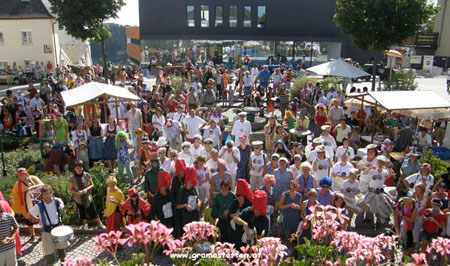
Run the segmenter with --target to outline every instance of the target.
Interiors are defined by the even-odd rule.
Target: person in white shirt
[[[189,167],[193,164],[194,160],[194,158],[190,151],[190,146],[192,145],[188,142],[184,142],[182,145],[182,151],[178,153],[178,159],[183,159],[185,162],[187,167]]]
[[[254,141],[253,140],[252,145],[255,151],[251,153],[250,158],[249,164],[250,172],[250,183],[252,191],[256,191],[258,189],[263,186],[263,178],[265,165],[268,163],[267,156],[262,152],[263,146],[263,142],[261,141]]]
[[[334,164],[331,170],[332,183],[332,187],[333,191],[339,191],[344,180],[347,179],[350,174],[350,169],[354,168],[352,164],[347,161],[349,157],[347,153],[343,153],[340,158],[340,159],[341,160]]]
[[[175,120],[168,119],[164,128],[166,138],[170,145],[170,147],[174,149],[179,151],[181,147],[182,140],[181,129],[181,123]]]
[[[294,154],[294,164],[292,164],[289,168],[294,178],[297,178],[301,173],[301,159],[302,159],[300,154],[296,154],[295,156]]]
[[[252,132],[252,128],[250,122],[246,120],[246,117],[247,113],[245,112],[240,112],[239,115],[239,120],[235,121],[232,129],[231,134],[234,138],[235,146],[239,146],[239,137],[243,135],[247,135],[246,144],[249,145]]]
[[[430,134],[428,134],[427,129],[422,127],[421,129],[420,127],[420,131],[417,136],[417,146],[423,149],[426,149],[432,145],[432,138]]]
[[[383,156],[377,156],[377,166],[372,166],[364,170],[364,174],[371,176],[371,179],[369,183],[369,189],[361,203],[366,205],[370,211],[370,213],[375,214],[377,218],[377,224],[381,222],[382,223],[388,222],[389,218],[392,213],[394,207],[394,203],[392,199],[388,194],[384,192],[384,181],[389,176],[389,171],[384,167],[390,160]],[[371,220],[371,216],[367,215],[366,216],[365,223]],[[376,226],[375,222],[373,226]]]
[[[206,167],[211,178],[218,172],[218,166],[219,162],[226,166],[228,172],[229,172],[228,167],[225,160],[219,158],[219,154],[217,150],[216,149],[212,149],[210,153],[210,158],[206,163]]]
[[[313,139],[312,143],[308,144],[305,148],[305,157],[308,159],[306,160],[312,164],[317,157],[317,151],[314,149],[317,147],[324,144],[324,140],[322,137],[318,137],[318,138]],[[329,152],[325,151],[325,156],[328,158],[330,158],[328,153]]]
[[[350,174],[349,178],[342,183],[340,191],[344,196],[344,200],[346,203],[346,207],[349,212],[349,217],[351,221],[352,218],[354,213],[359,213],[362,209],[356,205],[359,199],[358,196],[360,193],[359,180],[358,182],[357,178],[359,174],[359,170],[355,168],[351,168],[353,169],[350,169]]]
[[[217,123],[213,120],[212,119],[209,123],[209,126],[208,126],[204,129],[203,138],[209,138],[213,140],[213,147],[217,149],[219,149],[221,148],[222,140],[222,133],[220,129],[217,125]]]
[[[234,142],[231,140],[227,142],[225,146],[223,146],[219,153],[219,157],[224,160],[227,166],[228,171],[231,173],[232,177],[232,184],[235,184],[235,180],[237,171],[237,165],[241,158],[240,157],[240,152],[238,148],[234,147]]]
[[[38,93],[36,93],[35,97],[30,100],[30,106],[31,110],[40,110],[42,111],[45,105],[45,102],[40,98]]]
[[[152,119],[152,126],[157,129],[160,133],[160,135],[161,137],[165,129],[163,129],[166,123],[166,121],[164,115],[162,114],[162,110],[158,107],[156,110],[155,114],[153,114]]]
[[[251,71],[251,75],[253,84],[256,85],[257,80],[259,76],[259,72],[258,65],[256,64],[252,67]]]
[[[201,155],[206,156],[206,152],[204,147],[202,145],[202,138],[200,134],[198,134],[194,136],[194,142],[190,147],[190,152],[192,156],[194,161],[196,161],[198,157],[199,156]]]
[[[326,96],[326,97],[329,102],[333,99],[336,99],[337,97],[337,93],[333,85],[330,89],[330,90]]]
[[[324,145],[319,145],[321,146],[316,147],[314,151],[316,155],[314,160],[313,161],[313,175],[316,179],[318,182],[324,177],[328,177],[332,166],[332,162],[330,158],[326,155],[326,149]]]
[[[321,137],[322,137],[324,141],[323,143],[331,159],[334,158],[334,150],[335,150],[337,146],[336,142],[334,138],[330,133],[330,131],[331,127],[328,125],[324,125],[321,127],[322,131]]]
[[[349,145],[350,142],[348,137],[345,137],[343,140],[343,145],[338,147],[336,151],[335,158],[335,162],[337,162],[341,155],[345,153],[347,153],[350,161],[354,159],[355,155],[354,154],[354,149],[351,147]]]
[[[199,117],[195,115],[195,110],[191,109],[189,112],[189,116],[185,118],[183,122],[184,130],[184,131],[186,135],[186,140],[191,143],[195,142],[194,141],[194,137],[195,135],[200,134],[200,130],[207,125],[206,121]]]
[[[166,171],[170,173],[171,169],[171,161],[166,156],[167,149],[165,148],[159,148],[158,151],[157,150],[160,162],[161,169],[162,168]]]
[[[430,174],[431,170],[431,165],[427,163],[423,163],[420,168],[420,172],[418,173],[413,174],[409,176],[404,179],[404,184],[407,190],[408,189],[413,188],[418,184],[425,184],[427,189],[427,192],[430,192],[434,184],[434,176]]]

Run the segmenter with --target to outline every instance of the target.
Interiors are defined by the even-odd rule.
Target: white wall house
[[[43,62],[45,66],[50,61],[53,66],[71,64],[92,64],[90,48],[88,42],[82,42],[77,40],[58,28],[58,25],[54,16],[49,12],[49,8],[40,0],[0,0],[0,69],[6,68],[7,65],[13,65],[14,61],[19,66],[25,67],[26,63]]]

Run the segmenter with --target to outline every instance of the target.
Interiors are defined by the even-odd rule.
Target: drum
[[[55,243],[63,243],[68,241],[73,237],[74,233],[72,228],[71,227],[62,225],[63,226],[58,226],[52,229],[51,232],[52,238]]]
[[[40,190],[40,188],[39,188],[32,190],[28,190],[25,194],[25,198],[26,206],[28,213],[32,208],[33,206],[39,202],[41,193]]]

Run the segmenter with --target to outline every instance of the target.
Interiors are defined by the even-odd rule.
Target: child
[[[199,198],[202,203],[200,210],[200,216],[201,218],[208,202],[209,202],[210,196],[210,179],[209,172],[204,165],[205,165],[206,159],[204,155],[200,155],[194,163],[194,166],[197,172],[198,180],[198,188]]]
[[[229,106],[233,106],[234,96],[234,91],[232,87],[232,86],[231,84],[228,88],[227,92],[228,91]]]
[[[88,148],[86,143],[82,141],[76,149],[76,160],[82,160],[84,165],[84,169],[89,169],[89,163]]]
[[[263,176],[265,168],[265,165],[268,163],[266,155],[262,152],[263,145],[263,141],[254,141],[253,140],[252,145],[255,151],[251,153],[249,165],[250,165],[250,182],[252,191],[256,191],[258,189],[263,186]]]
[[[358,180],[357,180],[359,172],[359,170],[355,168],[351,169],[350,168],[350,173],[349,178],[342,183],[340,191],[344,196],[344,200],[346,204],[347,208],[349,212],[349,217],[351,221],[354,213],[358,213],[362,210],[357,206],[358,197],[357,196],[360,192],[360,184]]]
[[[123,224],[122,220],[122,216],[119,209],[123,206],[124,200],[124,196],[120,189],[117,186],[117,180],[114,176],[110,176],[106,181],[107,185],[106,201],[105,206],[104,215],[106,222],[106,233],[109,233],[111,231],[120,231]]]
[[[442,203],[440,199],[436,198],[431,201],[432,208],[429,208],[424,211],[424,217],[423,230],[421,235],[421,239],[423,243],[421,252],[425,254],[429,243],[431,243],[433,239],[437,237],[439,229],[443,229],[446,223],[445,218],[445,214],[441,211]],[[430,261],[432,260],[427,260]]]
[[[130,149],[131,148],[129,136],[126,132],[122,131],[121,131],[119,132],[118,132],[115,138],[117,152],[117,156],[118,170],[119,170],[118,175],[120,177],[124,177],[123,173],[125,169],[127,176],[127,181],[130,182],[134,179],[134,177],[131,169],[130,162],[131,161],[130,156],[128,149]]]

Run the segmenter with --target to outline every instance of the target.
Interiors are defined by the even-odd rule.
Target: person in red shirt
[[[424,216],[423,221],[424,219],[423,230],[421,235],[422,243],[423,243],[421,252],[425,253],[428,245],[433,239],[437,237],[438,231],[443,228],[446,222],[445,214],[441,211],[442,203],[440,199],[434,198],[431,202],[432,208],[429,208],[424,211]]]

